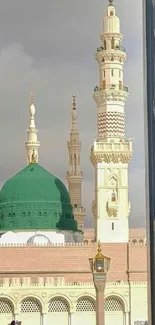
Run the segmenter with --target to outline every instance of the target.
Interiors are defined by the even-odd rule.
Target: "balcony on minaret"
[[[67,171],[66,176],[68,180],[68,178],[77,177],[81,179],[83,176],[83,171]]]
[[[118,44],[114,46],[113,46],[110,44],[107,49],[107,45],[106,48],[104,43],[103,46],[98,47],[97,50],[96,55],[95,53],[95,58],[99,64],[103,65],[104,63],[108,63],[110,62],[112,57],[113,57],[115,61],[123,63],[125,62],[127,58],[127,54],[125,49],[126,48]]]
[[[125,47],[124,47],[118,44],[116,45],[115,46],[112,42],[111,45],[111,50],[118,51],[126,52],[126,51]],[[105,40],[104,39],[103,46],[101,46],[97,48],[97,52],[96,55],[100,54],[99,53],[104,55],[104,52],[102,51],[107,51],[107,48]],[[109,49],[108,50],[109,52]]]
[[[115,142],[110,142],[110,140],[106,139],[106,141],[102,140],[104,141],[98,140],[100,141],[94,140],[94,144],[91,148],[91,153],[90,158],[93,165],[96,166],[96,163],[105,162],[117,162],[128,163],[130,160],[132,156],[133,149],[132,148],[132,141],[131,139],[127,140],[119,139],[119,138],[114,141]]]
[[[105,103],[107,103],[107,100],[119,101],[124,103],[128,100],[129,96],[128,87],[125,86],[121,84],[115,84],[111,83],[109,84],[104,80],[100,86],[95,86],[94,90],[94,94],[93,97],[98,107],[102,106]]]
[[[113,142],[108,142],[110,143],[98,141],[96,140],[94,141],[94,145],[92,146],[92,150],[96,152],[120,152],[118,153],[123,152],[132,152],[132,141],[131,139],[124,141],[123,140],[118,142],[119,143]]]
[[[80,214],[85,214],[86,210],[84,207],[78,207],[78,205],[74,204],[73,208],[74,214],[77,214],[75,215]]]
[[[107,84],[105,80],[103,80],[101,85],[100,86],[100,87],[96,85],[94,88],[94,92],[96,92],[104,90],[121,90],[127,92],[128,92],[128,87],[123,85],[120,81],[118,84]]]

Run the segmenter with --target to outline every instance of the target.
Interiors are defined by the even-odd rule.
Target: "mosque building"
[[[103,253],[111,258],[111,266],[106,287],[104,304],[106,325],[136,325],[137,321],[147,321],[147,280],[146,257],[146,240],[145,229],[129,229],[130,203],[128,197],[128,165],[133,154],[132,139],[125,139],[125,104],[129,96],[128,88],[124,85],[123,76],[124,64],[127,57],[125,49],[121,44],[123,36],[120,30],[120,21],[117,16],[113,1],[109,0],[106,16],[103,21],[103,30],[101,34],[101,46],[97,48],[96,57],[99,70],[99,83],[94,89],[94,99],[97,106],[97,137],[92,145],[90,157],[95,173],[94,200],[92,204],[92,210],[94,218],[94,229],[85,229],[84,224],[86,212],[82,202],[82,189],[83,175],[80,163],[80,157],[82,145],[77,124],[77,116],[76,95],[73,99],[71,116],[72,122],[69,141],[67,141],[69,161],[66,177],[68,184],[68,191],[61,180],[39,165],[39,144],[35,122],[35,106],[32,94],[29,112],[30,116],[30,125],[27,131],[27,140],[25,144],[27,155],[27,164],[23,169],[6,181],[0,192],[0,254],[1,258],[0,269],[0,324],[7,325],[14,319],[21,321],[21,325],[48,325],[52,324],[75,325],[87,323],[91,325],[95,325],[96,296],[88,258],[96,256],[97,242],[100,241]]]

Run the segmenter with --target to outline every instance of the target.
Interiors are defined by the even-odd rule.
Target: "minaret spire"
[[[109,6],[113,6],[113,0],[109,0]]]
[[[25,142],[25,146],[27,151],[27,164],[30,164],[33,159],[33,163],[35,158],[36,164],[38,161],[38,150],[40,146],[40,142],[37,139],[37,134],[38,130],[36,129],[35,122],[35,112],[34,99],[34,95],[32,92],[30,95],[30,108],[29,106],[30,122],[29,128],[27,131],[28,136],[28,140]]]
[[[76,102],[76,96],[74,93],[72,96],[72,115],[71,113],[72,119],[72,128],[71,130],[72,132],[77,131],[78,133],[77,122],[77,117]]]
[[[120,30],[120,20],[116,15],[116,11],[113,5],[113,1],[109,0],[109,4],[107,14],[104,18],[103,23],[103,31],[101,35],[101,46],[97,48],[96,58],[99,70],[99,85],[94,88],[94,97],[97,107],[97,137],[91,149],[91,161],[95,169],[95,198],[93,202],[93,213],[95,221],[95,240],[108,243],[128,242],[129,238],[129,221],[130,203],[128,199],[128,164],[132,156],[132,140],[125,137],[125,117],[124,106],[129,96],[128,89],[124,84],[123,74],[124,66],[127,56],[125,49],[121,44],[123,36]]]
[[[68,183],[68,187],[71,203],[73,207],[73,211],[75,219],[78,223],[78,226],[79,230],[83,230],[84,224],[85,214],[85,210],[82,206],[82,188],[83,176],[80,165],[80,155],[82,144],[79,138],[79,133],[77,125],[77,117],[76,100],[76,96],[74,93],[72,96],[72,109],[71,116],[72,120],[70,136],[70,140],[68,141],[69,163],[69,168],[66,176],[67,178]]]

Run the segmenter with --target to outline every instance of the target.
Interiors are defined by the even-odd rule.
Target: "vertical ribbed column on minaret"
[[[124,107],[129,95],[128,88],[124,85],[123,74],[124,63],[127,57],[126,51],[121,45],[123,36],[120,32],[120,23],[119,19],[115,14],[115,8],[111,0],[107,10],[107,15],[104,19],[103,24],[103,32],[100,37],[102,42],[101,46],[97,49],[96,58],[99,69],[99,85],[94,88],[94,99],[97,105],[97,118],[98,130],[97,137],[91,149],[91,161],[95,169],[95,198],[93,202],[93,213],[95,220],[95,240],[102,242],[128,242],[129,236],[129,223],[128,219],[130,210],[130,203],[128,197],[128,164],[132,155],[132,143],[131,139],[125,140],[125,118]]]
[[[28,131],[27,129],[28,138],[26,142],[25,141],[25,145],[27,152],[27,164],[29,164],[31,163],[31,159],[34,159],[35,157],[35,161],[38,162],[38,150],[40,146],[40,142],[37,140],[37,136],[38,130],[36,129],[35,122],[35,117],[34,119],[35,113],[35,107],[33,101],[33,93],[31,93],[31,99],[29,111],[30,117],[30,125]]]
[[[73,211],[75,219],[78,223],[78,227],[79,231],[84,229],[85,211],[85,210],[82,205],[82,188],[83,176],[80,165],[80,158],[81,148],[82,144],[79,138],[79,134],[77,126],[77,118],[76,101],[76,97],[77,96],[73,95],[72,114],[71,113],[72,119],[72,125],[70,135],[70,140],[66,143],[68,144],[69,160],[69,168],[66,176],[68,184],[68,189],[72,206],[73,206]]]

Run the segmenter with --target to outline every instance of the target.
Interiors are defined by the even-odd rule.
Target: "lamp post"
[[[110,267],[110,258],[103,255],[100,242],[98,243],[98,247],[97,256],[96,254],[95,258],[89,258],[90,268],[92,272],[93,276],[93,280],[96,292],[96,325],[103,325],[105,324],[104,305],[104,297],[106,282],[107,273]]]

